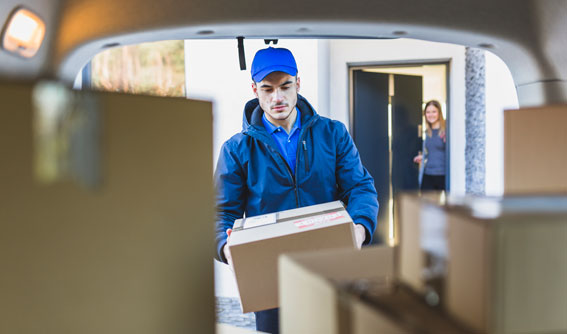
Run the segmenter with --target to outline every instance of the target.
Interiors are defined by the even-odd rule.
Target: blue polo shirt
[[[269,122],[264,112],[262,119],[265,129],[273,138],[277,144],[280,152],[291,169],[293,175],[295,175],[296,158],[299,135],[301,127],[301,115],[299,109],[296,107],[297,115],[296,120],[289,134],[287,133],[285,129],[280,126],[277,127],[270,122]]]

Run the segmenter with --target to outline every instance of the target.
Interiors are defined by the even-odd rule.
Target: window
[[[181,97],[185,96],[184,41],[163,41],[158,42],[113,48],[104,51],[95,56],[91,62],[91,84],[93,89],[100,90],[152,95]]]

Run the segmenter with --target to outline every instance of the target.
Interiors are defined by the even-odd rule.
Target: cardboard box
[[[351,307],[351,302],[344,299],[340,288],[341,282],[349,282],[357,279],[363,281],[376,279],[380,280],[393,277],[394,271],[394,249],[388,246],[365,247],[361,250],[329,250],[313,252],[288,254],[281,256],[279,262],[280,328],[282,333],[323,333],[327,334],[352,333],[353,326],[364,329],[364,325],[374,321],[374,315],[369,315],[366,308],[356,302]],[[388,323],[379,328],[391,328]],[[361,312],[352,312],[353,307]]]
[[[463,205],[447,207],[449,265],[446,280],[446,306],[448,311],[461,321],[477,331],[492,333],[563,333],[567,331],[567,197],[529,197],[525,196],[499,199],[482,198],[470,199]]]
[[[281,302],[280,321],[283,333],[372,333],[376,332],[399,333],[417,332],[432,333],[567,333],[567,200],[566,196],[522,196],[498,198],[447,197],[446,201],[421,197],[411,194],[402,198],[402,233],[392,269],[394,282],[400,282],[399,287],[408,286],[412,289],[383,289],[375,293],[352,293],[353,287],[369,290],[381,280],[371,273],[388,260],[366,252],[380,251],[371,248],[358,252],[332,251],[304,254],[289,254],[280,259],[280,294]],[[427,281],[431,254],[445,261],[439,293],[440,305],[434,308],[425,306],[431,281]],[[443,222],[434,227],[431,222]]]
[[[432,259],[443,261],[446,257],[446,216],[442,208],[446,199],[441,192],[432,192],[426,193],[422,196],[416,193],[403,193],[398,197],[399,209],[399,228],[398,259],[396,276],[415,291],[419,293],[425,293],[428,286],[428,280],[434,278],[435,272],[426,268],[432,264]]]
[[[567,121],[567,105],[557,105],[514,110],[508,110],[504,112],[504,190],[506,194],[562,193],[567,195],[567,178],[565,174],[567,163],[567,132],[565,128]]]
[[[279,306],[277,289],[278,285],[277,264],[278,256],[285,253],[292,252],[337,248],[343,248],[356,249],[356,243],[354,233],[354,225],[351,218],[340,201],[327,203],[236,220],[229,242],[237,284],[244,313],[274,308]]]
[[[415,333],[436,333],[470,334],[474,332],[462,326],[437,308],[429,307],[422,298],[404,285],[400,285],[395,277],[395,248],[384,246],[377,246],[354,251],[350,250],[336,250],[284,255],[280,259],[280,324],[282,333],[339,334],[355,334],[378,333],[398,334]]]
[[[0,287],[0,333],[42,334],[76,333],[213,333],[215,329],[214,279],[212,263],[214,241],[209,222],[214,219],[212,175],[212,103],[184,99],[82,91],[74,91],[76,108],[89,110],[94,105],[99,107],[102,183],[94,190],[88,190],[68,179],[49,185],[42,184],[34,178],[34,112],[32,105],[34,85],[4,85],[0,83],[0,99],[6,107],[0,109],[0,148],[4,161],[0,166],[0,260],[2,268]],[[67,99],[70,92],[58,95]],[[189,151],[201,158],[196,161]]]
[[[446,201],[436,203],[429,198],[419,197],[415,194],[403,194],[400,200],[400,234],[398,273],[400,280],[407,284],[415,291],[424,295],[434,289],[441,305],[451,316],[475,332],[501,333],[567,332],[567,228],[567,197],[555,196],[520,196],[499,198],[447,197]],[[437,276],[432,275],[432,255],[441,260],[441,270],[437,270]]]

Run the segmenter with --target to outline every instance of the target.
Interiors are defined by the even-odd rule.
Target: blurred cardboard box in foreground
[[[394,249],[387,246],[377,246],[354,250],[341,249],[311,252],[287,254],[280,257],[279,266],[279,271],[280,284],[279,288],[280,300],[280,328],[283,333],[323,333],[328,334],[353,333],[353,326],[363,326],[369,322],[363,319],[375,317],[364,306],[356,301],[348,300],[342,291],[341,285],[355,280],[362,285],[372,281],[387,286],[394,274]],[[382,326],[374,327],[371,332],[377,332],[381,329],[391,333],[388,321],[384,321]]]
[[[280,329],[283,334],[299,333],[322,334],[354,334],[377,333],[400,334],[416,333],[431,334],[445,333],[460,334],[470,334],[475,333],[449,317],[439,307],[431,307],[421,295],[415,292],[396,278],[396,249],[388,246],[375,246],[357,250],[335,250],[288,254],[280,257]]]
[[[555,196],[519,196],[500,198],[474,198],[458,206],[452,206],[447,209],[447,230],[448,266],[446,285],[446,305],[449,313],[475,330],[491,333],[563,333],[567,331],[567,197]]]
[[[434,296],[434,303],[443,309],[453,318],[474,332],[499,333],[547,333],[567,331],[567,226],[567,196],[518,196],[496,197],[448,196],[446,200],[434,201],[414,193],[400,196],[400,235],[398,273],[398,279],[419,294]]]

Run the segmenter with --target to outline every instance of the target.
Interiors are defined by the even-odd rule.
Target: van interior
[[[404,220],[420,220],[403,210],[424,210],[426,219],[435,220],[434,203],[448,210],[447,223],[464,216],[459,206],[491,213],[481,219],[501,219],[498,224],[453,233],[467,248],[453,252],[473,264],[460,269],[453,286],[462,286],[477,260],[489,271],[473,271],[487,299],[476,300],[473,292],[448,296],[447,306],[463,327],[422,323],[410,325],[412,313],[369,303],[355,285],[338,284],[347,278],[321,269],[302,270],[328,260],[320,254],[289,256],[279,262],[289,276],[280,276],[281,330],[288,333],[434,332],[440,328],[457,328],[461,332],[524,333],[567,332],[567,223],[566,132],[562,130],[567,119],[567,2],[562,0],[362,1],[299,1],[273,2],[209,0],[167,1],[132,0],[3,0],[0,4],[0,98],[0,150],[4,158],[0,168],[0,296],[0,333],[119,333],[238,333],[237,323],[221,324],[215,296],[223,289],[217,285],[232,272],[224,265],[214,261],[215,193],[213,175],[220,145],[241,128],[241,111],[247,99],[251,98],[249,68],[255,51],[268,45],[287,47],[296,52],[306,96],[323,116],[344,122],[355,142],[363,161],[375,179],[380,205],[376,247],[389,247],[394,263],[390,275],[405,278],[404,265],[421,261],[421,255],[403,257],[415,250],[403,243]],[[96,66],[104,66],[109,75],[136,65],[126,61],[111,69],[101,55],[108,52],[173,40],[182,57],[166,62],[180,64],[180,73],[161,78],[162,94],[113,88],[119,83],[96,81]],[[448,139],[446,192],[433,199],[418,196],[418,167],[410,160],[420,151],[425,129],[422,107],[430,99],[442,100]],[[334,299],[324,307],[320,298],[286,290],[304,280],[329,288]],[[513,251],[525,255],[524,262],[506,261]],[[384,257],[368,251],[360,261]],[[334,254],[348,269],[349,256]],[[346,292],[357,302],[339,303]],[[481,306],[471,309],[464,306],[472,298]],[[419,245],[420,239],[406,231],[407,239]],[[546,245],[537,252],[520,245]],[[522,276],[508,285],[511,274],[520,272]],[[370,313],[356,313],[372,304]],[[419,294],[434,299],[428,292],[417,289]],[[533,307],[519,310],[520,303]],[[546,252],[551,260],[544,266]]]

